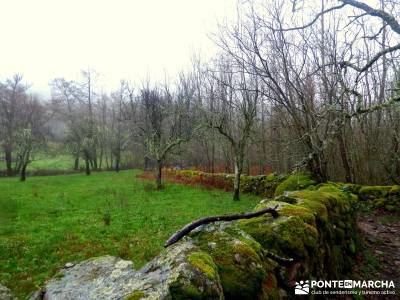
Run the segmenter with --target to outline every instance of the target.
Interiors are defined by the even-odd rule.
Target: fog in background
[[[51,79],[58,77],[65,77],[69,79],[75,79],[80,76],[80,70],[90,68],[95,70],[100,74],[99,81],[105,92],[113,89],[122,78],[138,83],[151,74],[151,81],[162,81],[166,73],[173,77],[188,64],[194,53],[207,59],[215,53],[216,47],[210,38],[210,32],[214,32],[218,22],[235,15],[235,0],[171,0],[167,1],[157,0],[136,1],[130,0],[87,0],[83,1],[73,0],[1,0],[0,26],[2,30],[2,46],[0,50],[0,81],[17,73],[23,74],[25,81],[32,84],[30,91],[47,96],[51,93],[48,84]]]

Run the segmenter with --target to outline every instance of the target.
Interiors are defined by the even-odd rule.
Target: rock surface
[[[12,300],[14,299],[11,294],[11,291],[6,287],[0,284],[0,300]]]
[[[214,278],[210,278],[203,270],[188,260],[193,253],[199,253],[199,249],[189,242],[181,242],[164,251],[144,268],[138,271],[133,269],[133,262],[110,256],[95,258],[82,262],[70,268],[63,270],[47,283],[42,297],[47,300],[84,300],[138,299],[177,299],[174,295],[178,294],[188,298],[198,297],[194,299],[223,299],[222,289],[219,283],[218,275],[215,271]],[[207,296],[202,298],[201,294]]]

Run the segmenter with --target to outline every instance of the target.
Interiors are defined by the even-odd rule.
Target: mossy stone
[[[226,299],[258,299],[262,289],[262,283],[266,275],[265,266],[262,258],[261,247],[253,247],[255,241],[251,242],[243,236],[237,237],[223,231],[207,232],[203,231],[193,235],[195,242],[203,251],[207,251],[212,258],[217,268],[224,294]],[[210,248],[210,242],[214,244]]]
[[[394,185],[394,187],[393,185],[389,191],[389,196],[400,196],[400,185]]]
[[[145,293],[142,291],[135,291],[131,293],[124,298],[124,300],[138,300],[143,298],[144,296],[145,298]]]
[[[291,175],[286,179],[278,185],[275,191],[275,196],[277,196],[281,195],[286,191],[292,191],[302,189],[304,189],[312,185],[316,185],[314,184],[318,183],[311,178],[311,174],[307,173],[297,173],[292,175]]]
[[[192,252],[194,253],[190,253],[187,257],[188,262],[190,263],[195,267],[202,271],[210,280],[214,280],[217,276],[217,268],[210,255],[204,252]]]
[[[381,198],[385,198],[388,194],[392,187],[390,186],[363,186],[359,191],[359,196],[360,200],[364,201],[372,199]]]

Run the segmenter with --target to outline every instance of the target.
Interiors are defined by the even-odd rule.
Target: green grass
[[[74,160],[72,155],[65,154],[57,155],[53,156],[45,154],[36,154],[33,160],[28,166],[28,171],[44,169],[59,170],[68,170],[73,168]],[[4,160],[0,160],[0,169],[6,169]],[[80,164],[83,168],[84,166],[83,160],[80,160]]]
[[[133,260],[136,268],[140,267],[160,252],[164,242],[171,234],[190,221],[203,216],[252,210],[259,198],[244,195],[240,201],[232,201],[230,193],[219,191],[208,191],[200,188],[171,184],[166,184],[165,190],[157,191],[148,188],[149,182],[134,178],[139,171],[124,171],[118,174],[110,172],[93,173],[90,177],[80,174],[44,177],[29,177],[26,182],[19,182],[17,178],[4,178],[0,180],[0,283],[7,286],[18,296],[23,298],[40,286],[67,262],[84,260],[90,257],[110,254]]]
[[[73,167],[74,161],[72,156],[70,155],[62,155],[52,156],[54,157],[44,155],[40,155],[35,158],[35,159],[28,167],[29,170],[50,169],[63,170],[72,169]],[[83,168],[83,163],[81,160],[80,164]]]

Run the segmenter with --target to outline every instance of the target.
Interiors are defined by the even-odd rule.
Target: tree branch
[[[323,11],[322,11],[316,15],[312,21],[304,25],[296,27],[290,28],[278,29],[270,28],[275,31],[279,31],[283,32],[297,30],[301,30],[311,26],[312,25],[323,15],[329,12],[343,8],[346,4],[345,3],[340,5],[332,7]]]
[[[175,233],[165,242],[164,247],[167,247],[177,242],[181,239],[186,235],[196,228],[202,225],[220,221],[231,221],[241,219],[248,219],[260,216],[264,214],[269,213],[276,219],[279,215],[276,210],[277,206],[276,206],[272,208],[269,207],[264,209],[249,213],[233,214],[229,215],[225,215],[206,217],[196,220],[186,225],[180,230]]]
[[[366,12],[368,15],[378,17],[384,21],[390,26],[392,30],[399,34],[400,34],[400,25],[394,17],[388,13],[382,10],[375,9],[364,3],[354,0],[338,0],[340,1],[345,5],[347,4],[354,7],[358,8]]]
[[[356,66],[353,64],[347,61],[344,61],[340,63],[341,68],[342,67],[346,66],[352,68],[357,71],[361,73],[366,71],[369,68],[382,56],[388,53],[398,50],[400,50],[400,43],[392,47],[387,48],[381,51],[376,54],[362,67],[361,68]]]

